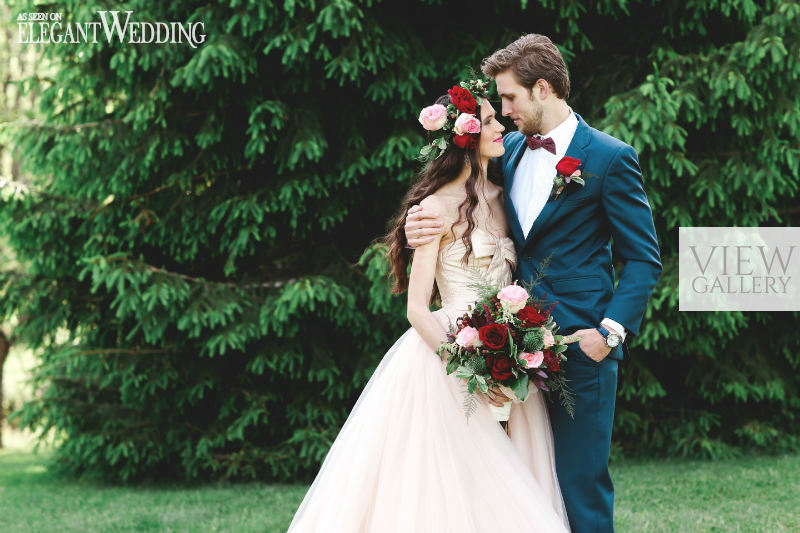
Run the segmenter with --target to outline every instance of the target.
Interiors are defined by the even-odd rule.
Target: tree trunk
[[[4,417],[3,408],[3,367],[10,348],[10,342],[4,333],[0,330],[0,449],[3,449],[3,444],[2,433]]]

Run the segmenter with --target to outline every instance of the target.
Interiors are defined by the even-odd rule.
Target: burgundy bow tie
[[[533,136],[526,136],[526,141],[529,148],[533,150],[540,148],[544,148],[546,150],[550,152],[554,155],[556,154],[556,148],[555,143],[552,138],[541,138]]]

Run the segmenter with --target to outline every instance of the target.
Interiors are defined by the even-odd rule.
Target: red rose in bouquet
[[[466,113],[475,114],[477,107],[477,103],[475,99],[472,95],[469,90],[463,88],[458,86],[454,86],[448,92],[452,104],[460,111]]]
[[[538,310],[533,306],[527,305],[518,312],[517,316],[522,323],[522,327],[527,328],[539,326],[547,321],[547,316]]]
[[[490,371],[492,378],[498,381],[502,381],[507,379],[512,376],[512,369],[515,364],[507,355],[498,353],[491,353],[485,357],[486,364]]]
[[[546,369],[557,373],[560,369],[560,357],[551,350],[546,350],[543,352],[544,356],[544,362]]]
[[[504,347],[508,338],[508,328],[504,325],[494,323],[496,324],[489,324],[479,329],[479,337],[486,347],[493,350],[498,350]]]

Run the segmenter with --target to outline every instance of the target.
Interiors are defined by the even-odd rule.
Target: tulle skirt
[[[524,402],[513,403],[508,423],[508,434],[492,416],[486,397],[479,393],[476,410],[467,418],[463,406],[466,393],[465,380],[446,373],[444,363],[412,328],[406,331],[387,352],[366,385],[328,453],[319,472],[296,513],[288,531],[292,533],[484,533],[488,531],[557,533],[570,530],[555,472],[552,434],[542,393],[532,392]],[[441,308],[433,314],[443,327],[462,312]]]

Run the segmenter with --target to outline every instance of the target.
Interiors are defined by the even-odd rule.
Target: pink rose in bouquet
[[[517,285],[509,285],[498,292],[497,297],[505,309],[514,314],[521,310],[527,303],[529,296],[525,289]]]

